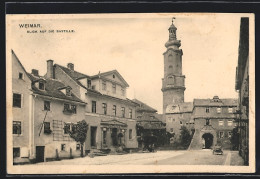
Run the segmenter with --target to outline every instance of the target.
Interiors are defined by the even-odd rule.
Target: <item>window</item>
[[[115,78],[115,75],[113,75],[113,78]]]
[[[103,131],[103,144],[106,144],[107,131]]]
[[[69,133],[71,130],[71,124],[69,123],[64,123],[64,134],[69,134]]]
[[[228,119],[228,126],[232,126],[233,124],[233,120],[232,119]]]
[[[51,131],[50,126],[50,122],[44,122],[44,133],[49,134]]]
[[[210,125],[210,119],[206,119],[206,125]]]
[[[92,113],[96,113],[96,101],[92,101]]]
[[[71,96],[71,89],[70,88],[66,88],[66,94],[67,96]]]
[[[106,81],[102,81],[102,90],[106,90]]]
[[[44,110],[49,111],[50,111],[50,101],[44,101]]]
[[[90,88],[91,88],[91,80],[88,79],[87,82],[87,87]]]
[[[221,108],[219,106],[217,109],[217,113],[221,113]]]
[[[20,135],[21,133],[21,121],[13,121],[13,134],[17,134]]]
[[[107,112],[107,104],[106,103],[102,103],[103,111],[103,112],[106,116]]]
[[[19,72],[19,79],[23,79],[23,73]]]
[[[171,65],[167,68],[169,68],[169,73],[172,73],[173,71],[173,66]]]
[[[228,113],[233,113],[233,108],[231,107],[228,108]]]
[[[183,124],[181,120],[180,123],[181,126]]]
[[[116,105],[113,105],[113,115],[116,116]]]
[[[124,96],[125,94],[125,90],[122,86],[121,88],[121,95]]]
[[[125,117],[125,107],[121,107],[121,111],[122,117]]]
[[[20,157],[20,148],[18,147],[14,148],[13,149],[13,158]]]
[[[13,95],[13,107],[17,107],[21,108],[21,96],[23,95],[15,93]]]
[[[206,113],[209,113],[209,107],[206,107]]]
[[[219,138],[224,138],[224,133],[225,132],[221,131],[219,133]]]
[[[44,83],[43,82],[39,82],[39,89],[41,90],[45,90]]]
[[[187,125],[190,123],[186,122],[186,126]]]
[[[65,103],[64,106],[64,112],[69,113],[71,113],[76,114],[77,110],[76,109],[76,105]]]
[[[72,113],[76,114],[77,110],[76,109],[76,105],[71,105],[71,109]]]
[[[131,120],[132,116],[132,109],[129,109],[129,117]]]
[[[80,144],[76,144],[76,150],[80,150]]]
[[[95,84],[94,86],[93,84],[92,89],[95,90],[96,88]]]
[[[132,129],[129,129],[129,139],[132,139]]]
[[[116,93],[116,84],[112,84],[112,92],[115,93]]]
[[[223,119],[219,119],[219,126],[223,126],[224,124],[224,123]]]
[[[232,136],[232,132],[230,131],[228,131],[228,138],[231,138]]]
[[[174,131],[174,129],[172,128],[170,128],[170,132],[173,133]]]
[[[66,145],[67,144],[61,144],[61,151],[65,151]]]

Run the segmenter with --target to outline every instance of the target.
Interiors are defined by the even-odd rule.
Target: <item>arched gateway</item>
[[[202,136],[202,137],[204,141],[204,148],[206,149],[210,149],[212,147],[213,143],[214,136],[210,133],[204,133]]]

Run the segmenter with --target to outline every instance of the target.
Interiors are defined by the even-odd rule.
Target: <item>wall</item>
[[[12,107],[12,114],[13,118],[12,121],[21,121],[21,133],[20,135],[16,134],[13,134],[13,147],[20,147],[20,156],[23,157],[29,157],[29,151],[28,153],[29,147],[29,123],[30,115],[29,117],[30,109],[30,97],[31,91],[30,93],[31,85],[31,81],[26,74],[26,73],[22,67],[18,60],[14,54],[12,54],[12,92],[15,93],[22,94],[21,107],[21,108],[16,107]],[[19,72],[23,72],[23,79],[19,79]],[[13,99],[13,94],[12,97]]]
[[[184,90],[182,89],[169,89],[171,90],[164,91],[163,94],[163,114],[165,114],[166,107],[170,104],[175,103],[177,104],[180,103],[184,102]]]
[[[52,158],[56,156],[56,149],[58,149],[59,155],[61,157],[69,157],[70,153],[70,149],[71,147],[74,155],[79,157],[80,151],[76,151],[76,143],[73,139],[69,137],[69,134],[64,134],[63,132],[64,122],[68,122],[77,123],[77,122],[85,119],[84,110],[84,105],[77,103],[72,102],[69,104],[73,104],[77,105],[77,114],[63,114],[64,107],[64,103],[69,103],[62,100],[58,100],[47,98],[40,96],[35,96],[34,117],[34,146],[45,146],[45,158]],[[62,141],[54,141],[54,137],[53,135],[57,129],[53,125],[53,120],[57,120],[62,121],[62,125],[60,129],[62,135],[67,136],[68,141],[60,140]],[[44,129],[43,127],[40,134],[40,127],[45,117],[45,123],[46,122],[50,122],[50,127],[53,133],[49,134],[44,134]],[[50,111],[48,111],[46,115],[46,111],[44,109],[44,100],[50,101]],[[61,144],[66,144],[65,151],[61,151]],[[34,156],[36,155],[36,151],[34,151]]]

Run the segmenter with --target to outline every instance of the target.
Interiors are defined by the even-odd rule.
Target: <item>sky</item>
[[[168,49],[164,46],[169,36],[168,29],[171,24],[172,17],[175,17],[174,23],[177,28],[177,39],[181,41],[183,73],[186,76],[185,81],[185,102],[192,102],[194,98],[213,98],[216,94],[221,98],[237,98],[237,93],[235,90],[235,78],[238,55],[240,20],[241,14],[205,14],[199,13],[193,14],[185,13],[169,14],[164,13],[160,14],[102,14],[68,15],[15,15],[7,25],[12,35],[6,37],[10,48],[12,48],[27,71],[31,73],[31,69],[38,69],[41,76],[47,72],[46,61],[52,59],[56,63],[65,66],[69,63],[74,63],[74,70],[90,75],[93,75],[99,72],[104,72],[115,69],[119,72],[128,83],[127,96],[130,99],[135,98],[144,102],[150,106],[158,110],[158,113],[162,113],[162,92],[161,92],[163,73],[163,53]],[[35,30],[31,28],[20,28],[19,25],[25,23],[34,24],[40,24],[41,28],[37,29],[38,33],[27,33],[28,30]],[[56,30],[74,30],[74,33],[56,33]],[[39,33],[40,30],[47,30],[46,33]],[[47,33],[50,30],[55,30],[55,33]]]

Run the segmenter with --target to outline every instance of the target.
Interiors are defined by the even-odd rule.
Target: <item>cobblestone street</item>
[[[93,158],[88,157],[71,159],[69,160],[53,161],[51,162],[39,163],[36,165],[243,165],[243,162],[237,151],[224,151],[224,155],[213,155],[211,150],[198,150],[196,151],[158,151],[155,153],[136,153],[121,155],[97,156]]]

